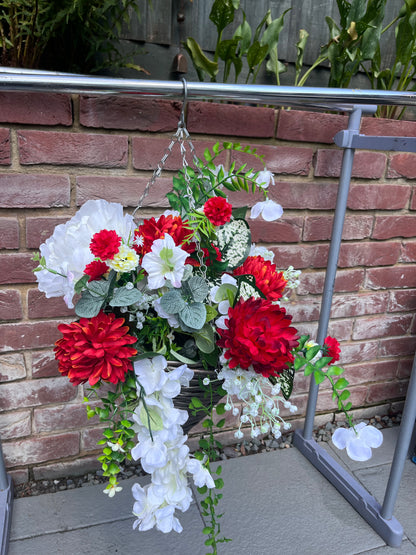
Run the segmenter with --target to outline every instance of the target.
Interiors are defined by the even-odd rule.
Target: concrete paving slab
[[[387,546],[368,551],[357,553],[356,555],[416,555],[416,546],[406,539],[399,548],[395,548]]]
[[[295,449],[265,453],[223,462],[224,496],[217,509],[224,514],[221,530],[224,535],[233,539],[231,543],[221,546],[220,554],[229,555],[268,555],[272,554],[297,555],[301,554],[316,555],[351,555],[386,545],[383,541],[321,474]]]
[[[410,541],[416,545],[416,465],[408,458],[405,462],[403,473],[393,514],[403,527],[406,536]],[[390,465],[384,465],[378,467],[359,470],[354,473],[367,490],[382,504],[384,498],[386,487],[390,472]]]

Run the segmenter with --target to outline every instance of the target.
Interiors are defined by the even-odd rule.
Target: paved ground
[[[416,555],[416,465],[407,460],[394,515],[403,527],[405,534],[401,547],[393,548],[388,546],[296,448],[292,448],[223,461],[224,495],[221,508],[225,513],[222,519],[222,532],[234,541],[220,545],[219,555],[356,555],[364,553],[370,555]],[[14,503],[9,555],[96,555],[100,554],[143,555],[204,555],[207,551],[202,533],[203,521],[196,502],[180,518],[184,531],[180,534],[172,533],[165,535],[157,531],[139,532],[132,530],[132,500],[130,488],[135,479],[123,481],[123,491],[111,499],[102,493],[103,486],[92,486],[33,497],[17,499]],[[370,463],[350,463],[327,445],[335,459],[347,465],[357,479],[382,503],[398,428],[384,430],[384,445],[376,451]]]

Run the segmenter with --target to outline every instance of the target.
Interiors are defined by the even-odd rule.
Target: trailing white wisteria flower
[[[334,433],[331,440],[336,447],[341,450],[345,448],[348,457],[355,461],[359,461],[361,462],[369,460],[372,455],[372,448],[377,448],[383,443],[383,435],[380,430],[370,425],[366,425],[363,421],[353,428],[338,428]]]
[[[265,221],[274,221],[280,218],[283,214],[283,208],[278,204],[270,199],[265,200],[257,203],[252,207],[250,215],[250,219],[256,219],[260,214]]]
[[[165,234],[164,238],[155,240],[152,245],[151,252],[145,254],[142,261],[142,266],[146,271],[148,275],[148,285],[149,289],[158,289],[164,286],[168,279],[175,288],[180,288],[185,268],[185,262],[188,257],[188,253],[176,246],[174,240],[169,234]]]
[[[39,290],[45,293],[46,298],[63,296],[68,307],[73,308],[74,285],[83,276],[86,265],[95,260],[90,248],[90,243],[94,234],[104,229],[114,230],[126,245],[133,237],[135,225],[132,216],[123,214],[123,207],[117,203],[110,203],[104,200],[88,200],[69,221],[56,227],[52,236],[45,241],[40,247],[40,254],[44,259],[44,264],[46,268],[36,272]]]

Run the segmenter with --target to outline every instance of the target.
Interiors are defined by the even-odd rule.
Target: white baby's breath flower
[[[203,380],[203,385],[208,386],[210,383],[210,379],[207,377],[206,376]]]

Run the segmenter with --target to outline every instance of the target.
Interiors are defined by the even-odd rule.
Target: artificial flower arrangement
[[[351,424],[348,382],[342,377],[343,369],[335,365],[340,353],[338,341],[330,336],[319,346],[307,336],[300,336],[283,304],[286,293],[297,286],[300,273],[292,268],[278,270],[273,252],[252,244],[245,208],[235,208],[228,202],[226,191],[263,192],[264,200],[251,207],[250,219],[261,216],[269,222],[282,217],[282,207],[268,198],[268,186],[275,184],[271,173],[232,164],[228,172],[214,161],[225,150],[240,150],[262,161],[256,150],[230,143],[218,144],[204,152],[205,161],[197,160],[195,168],[185,167],[173,180],[173,189],[167,196],[172,209],[157,218],[150,217],[136,223],[131,215],[124,214],[122,205],[101,200],[88,200],[67,223],[57,226],[52,236],[41,246],[36,273],[39,289],[49,297],[62,296],[69,308],[74,306],[78,321],[58,326],[62,335],[54,349],[60,372],[76,386],[88,383],[91,393],[100,399],[99,407],[88,404],[88,417],[98,415],[106,425],[103,431],[101,464],[109,482],[105,491],[111,497],[121,489],[117,480],[120,464],[133,457],[152,478],[147,486],[133,485],[135,528],[146,530],[155,527],[163,532],[182,530],[176,511],[187,511],[193,497],[187,478],[190,474],[200,493],[208,495],[201,505],[210,523],[204,530],[215,554],[220,537],[215,512],[222,483],[220,466],[213,473],[210,466],[220,446],[212,429],[224,427],[224,418],[214,422],[213,412],[221,416],[228,410],[241,419],[235,438],[241,439],[246,428],[252,437],[271,432],[277,439],[290,425],[281,417],[281,405],[295,413],[296,407],[289,402],[295,372],[302,369],[319,383],[328,378],[332,386],[334,399]],[[355,427],[337,430],[334,442],[358,460],[366,460],[383,439],[378,429]],[[200,440],[200,451],[190,454],[183,428],[190,414],[202,418],[206,433]],[[183,391],[196,381],[200,394],[191,396],[188,410],[177,405]],[[205,372],[194,377],[195,365]]]

